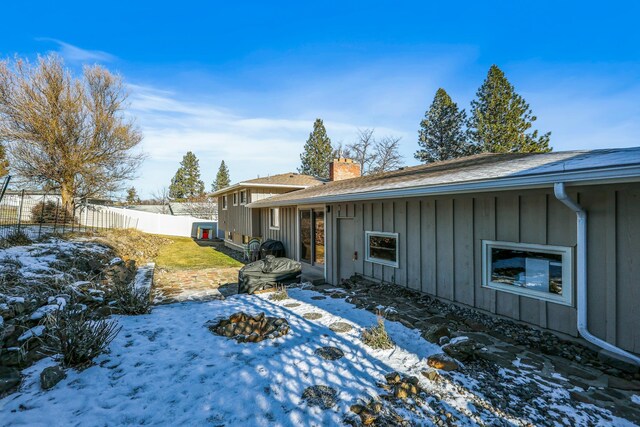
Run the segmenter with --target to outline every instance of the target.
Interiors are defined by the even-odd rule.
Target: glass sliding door
[[[313,265],[324,265],[325,241],[324,208],[319,209],[302,209],[299,211],[300,255],[300,261]]]
[[[324,210],[313,210],[313,226],[315,247],[314,248],[314,264],[324,264],[324,251],[325,240],[324,219]]]
[[[312,241],[311,224],[312,224],[311,217],[311,210],[301,210],[299,214],[300,216],[300,260],[311,264]]]

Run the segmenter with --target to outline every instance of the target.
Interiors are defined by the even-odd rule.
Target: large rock
[[[467,337],[458,337],[442,347],[444,352],[450,356],[462,362],[475,359],[478,351],[485,347],[474,340]]]
[[[598,353],[598,357],[601,362],[607,365],[625,372],[630,373],[636,373],[640,371],[640,366],[639,366],[631,360],[625,359],[609,351],[605,350],[600,350]]]
[[[438,353],[428,357],[427,362],[428,366],[437,369],[447,371],[452,371],[457,370],[459,366],[456,360],[443,353]]]
[[[3,393],[9,391],[20,384],[21,378],[19,369],[4,366],[0,366],[0,393]]]
[[[450,337],[451,333],[448,327],[444,324],[439,324],[437,325],[433,325],[428,328],[421,336],[432,343],[439,343],[441,337]]]
[[[66,372],[59,366],[52,366],[46,368],[41,372],[40,376],[40,380],[42,389],[47,390],[55,386],[59,382],[66,377]]]
[[[0,366],[21,366],[24,362],[26,357],[25,353],[21,348],[17,347],[10,347],[4,349],[0,355]]]

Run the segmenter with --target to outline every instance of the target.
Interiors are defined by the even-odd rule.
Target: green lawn
[[[199,246],[192,238],[183,237],[163,236],[173,241],[173,243],[162,247],[159,251],[156,260],[157,267],[170,270],[237,267],[241,267],[243,264],[221,252],[217,251],[213,247]]]

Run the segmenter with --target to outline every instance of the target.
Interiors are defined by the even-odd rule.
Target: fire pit
[[[208,327],[213,333],[230,338],[234,338],[238,342],[259,342],[268,339],[274,339],[287,334],[289,330],[289,325],[286,319],[274,317],[267,317],[264,312],[255,316],[251,316],[243,312],[239,312],[232,315],[227,319],[223,319]]]

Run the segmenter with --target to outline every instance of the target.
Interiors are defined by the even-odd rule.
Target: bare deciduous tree
[[[56,54],[44,57],[39,57],[36,63],[20,59],[0,61],[0,139],[6,143],[12,170],[25,180],[60,191],[64,203],[72,207],[75,198],[93,197],[120,190],[125,182],[133,178],[138,167],[143,159],[143,154],[133,152],[143,137],[132,121],[124,115],[128,95],[120,77],[99,66],[85,67],[81,78],[75,77]]]
[[[371,129],[365,129],[363,130],[358,130],[358,140],[354,143],[346,146],[345,157],[348,157],[360,164],[362,175],[369,175],[372,171],[372,167],[376,160],[377,154],[374,150],[376,142],[373,135],[375,130]]]
[[[183,203],[189,215],[197,218],[209,220],[217,220],[218,211],[217,198],[206,195],[203,196],[192,198]]]
[[[399,144],[401,137],[387,136],[375,141],[375,161],[372,168],[372,173],[381,173],[397,169],[402,166],[402,157],[399,152]]]
[[[161,213],[166,214],[170,213],[169,204],[170,199],[169,194],[169,188],[165,186],[155,191],[152,196],[153,203],[158,203],[161,207]]]

